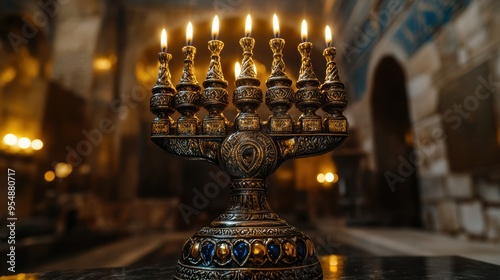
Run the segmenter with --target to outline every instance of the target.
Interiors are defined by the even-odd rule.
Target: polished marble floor
[[[320,256],[325,280],[336,279],[386,279],[395,280],[402,279],[407,280],[434,279],[438,280],[455,279],[478,279],[493,280],[500,279],[500,266],[459,257],[369,257],[329,255]],[[48,280],[72,280],[76,279],[83,280],[97,279],[108,280],[139,280],[172,279],[176,267],[157,264],[157,265],[117,268],[62,271],[28,274],[22,274],[4,277],[0,277],[3,280],[19,279]]]

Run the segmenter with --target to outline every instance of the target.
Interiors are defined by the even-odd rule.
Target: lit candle
[[[224,43],[218,40],[219,30],[219,19],[217,15],[215,15],[212,24],[212,39],[208,43],[208,48],[211,54],[211,58],[209,66],[209,69],[207,73],[206,80],[216,80],[222,84],[224,88],[228,85],[224,78],[220,61],[220,53],[224,47]]]
[[[327,25],[325,28],[325,40],[327,47],[331,47],[332,39],[332,35],[330,27]]]
[[[341,82],[338,72],[338,69],[335,60],[336,52],[336,48],[331,46],[332,44],[332,33],[330,27],[327,25],[325,28],[325,42],[327,46],[326,47],[323,52],[323,56],[325,57],[326,61],[326,69],[325,84],[336,82]]]
[[[302,42],[307,42],[308,37],[307,24],[305,20],[305,18],[302,22],[301,31],[301,36]]]
[[[219,29],[219,19],[217,15],[216,15],[213,20],[212,27],[212,40],[216,40],[218,39]]]
[[[193,35],[193,27],[191,22],[189,22],[187,26],[186,33],[186,43],[189,47],[190,46],[192,45]]]
[[[285,43],[284,39],[280,38],[280,31],[278,18],[275,13],[273,16],[273,28],[274,38],[270,40],[269,44],[271,49],[273,53],[273,60],[271,68],[271,77],[278,77],[288,79],[285,73],[285,64],[283,60],[283,56],[282,52],[284,48]]]
[[[165,29],[163,29],[161,33],[161,52],[166,52],[167,50],[167,34]]]
[[[274,38],[278,38],[280,37],[280,33],[279,24],[278,18],[276,14],[273,14],[273,24]]]
[[[251,33],[252,25],[251,17],[249,13],[246,18],[245,31],[245,37],[250,37]]]
[[[236,61],[234,70],[235,74],[235,78],[237,79],[241,72],[241,67],[239,62],[237,62]]]

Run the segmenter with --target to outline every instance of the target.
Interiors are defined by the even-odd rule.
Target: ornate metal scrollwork
[[[243,69],[236,81],[237,86],[232,101],[239,110],[233,124],[222,115],[229,101],[219,55],[223,47],[222,41],[213,40],[208,43],[212,55],[208,73],[203,85],[205,89],[201,93],[193,71],[194,48],[187,48],[183,50],[186,57],[183,75],[176,89],[171,85],[167,65],[170,55],[160,55],[161,66],[157,85],[152,89],[151,111],[158,116],[152,123],[152,140],[162,149],[179,156],[206,160],[216,164],[233,179],[230,184],[231,197],[227,210],[210,224],[185,241],[177,269],[175,279],[322,279],[322,271],[312,241],[301,231],[282,220],[272,210],[267,200],[267,178],[285,161],[293,158],[311,156],[331,151],[346,139],[348,123],[342,113],[347,103],[346,94],[333,61],[332,50],[326,52],[328,80],[321,86],[314,73],[309,56],[312,44],[303,42],[299,47],[303,63],[297,84],[298,90],[295,94],[291,87],[291,81],[286,75],[281,53],[285,42],[278,38],[271,40],[270,44],[274,54],[272,73],[267,82],[268,89],[265,95],[265,103],[273,113],[267,122],[262,122],[256,111],[264,99],[253,67],[252,50],[255,42],[250,38],[244,38],[239,42],[243,48]],[[293,121],[287,112],[294,103],[303,113],[298,121]],[[199,123],[195,115],[200,104],[210,113]],[[321,107],[330,114],[324,121],[314,112]],[[176,122],[169,117],[174,111],[174,106],[182,115]]]

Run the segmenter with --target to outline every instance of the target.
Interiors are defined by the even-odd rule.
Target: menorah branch
[[[316,155],[320,155],[331,151],[341,144],[345,140],[347,135],[342,133],[336,134],[325,134],[310,135],[307,134],[303,135],[274,135],[272,136],[276,143],[280,154],[280,164],[287,160],[295,158],[315,156]]]
[[[218,156],[223,138],[182,136],[170,136],[168,137],[152,137],[153,142],[164,150],[174,155],[191,159],[200,159],[208,161],[217,165],[219,164]]]

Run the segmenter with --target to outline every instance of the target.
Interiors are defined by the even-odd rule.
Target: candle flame
[[[280,33],[279,23],[278,18],[276,14],[273,14],[273,29],[275,38],[278,38]]]
[[[187,45],[191,45],[192,44],[193,36],[193,27],[191,22],[189,22],[187,26],[186,35],[186,41]]]
[[[235,72],[235,78],[237,79],[239,76],[241,72],[241,67],[239,62],[237,62],[236,61],[234,70]]]
[[[250,14],[248,14],[246,18],[245,31],[245,35],[246,37],[250,37],[252,27],[252,23]]]
[[[302,42],[306,42],[308,37],[307,24],[306,20],[305,19],[302,21],[301,32],[301,36]]]
[[[212,40],[216,40],[218,38],[219,30],[219,19],[217,15],[216,15],[213,20],[212,29]]]
[[[325,28],[325,40],[327,47],[330,47],[331,45],[332,39],[332,35],[330,27],[327,25]]]
[[[161,36],[161,50],[164,52],[166,52],[167,48],[167,34],[165,29],[162,29]]]

